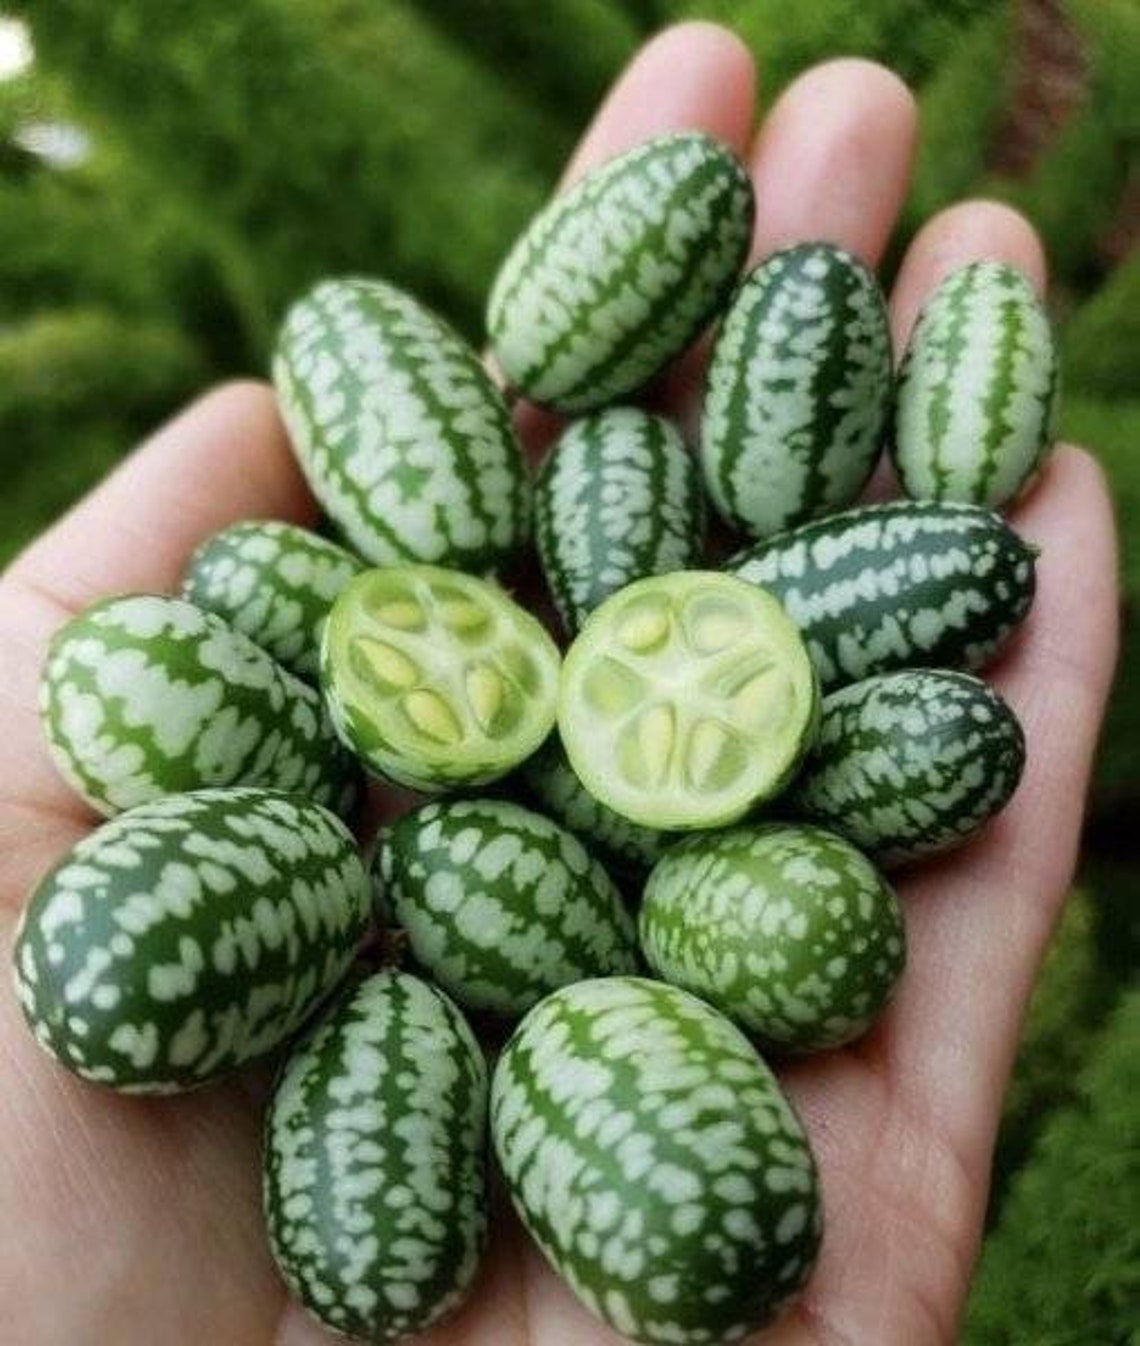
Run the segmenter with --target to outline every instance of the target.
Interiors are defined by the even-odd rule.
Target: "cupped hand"
[[[1026,726],[1028,771],[1011,805],[972,846],[901,881],[909,932],[909,965],[892,1008],[863,1041],[781,1071],[820,1159],[827,1226],[822,1257],[801,1304],[755,1346],[932,1346],[953,1341],[981,1231],[992,1145],[1024,1007],[1074,865],[1093,751],[1115,656],[1114,527],[1101,473],[1084,451],[1060,448],[1013,521],[1041,550],[1038,600],[1022,634],[992,676]],[[77,1081],[41,1054],[25,1031],[6,977],[0,1005],[0,1341],[32,1346],[316,1345],[331,1340],[288,1300],[270,1262],[260,1216],[259,1136],[266,1070],[175,1100],[122,1099]],[[269,389],[254,383],[226,386],[206,396],[158,434],[14,563],[0,583],[0,913],[5,945],[34,882],[94,821],[50,766],[36,715],[37,680],[49,636],[69,615],[108,592],[172,590],[192,549],[206,534],[243,517],[312,521],[316,510],[292,461]],[[616,85],[573,158],[569,178],[652,134],[699,126],[733,146],[751,167],[759,203],[754,258],[796,241],[827,238],[878,264],[907,187],[917,125],[913,99],[885,68],[850,59],[810,69],[781,96],[755,136],[752,58],[732,36],[708,24],[670,29],[646,46]],[[576,1305],[504,1208],[478,1290],[457,1317],[423,1337],[424,1346],[599,1346],[619,1340]],[[1044,289],[1042,246],[1024,219],[998,204],[968,201],[936,215],[910,245],[890,301],[896,344],[903,342],[924,297],[949,269],[980,256],[1008,260]],[[671,375],[664,394],[671,410],[690,424],[700,385],[699,351]],[[535,445],[550,430],[549,418],[523,411],[524,431]]]

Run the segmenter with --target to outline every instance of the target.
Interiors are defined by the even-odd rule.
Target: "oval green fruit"
[[[352,278],[321,282],[291,307],[279,335],[273,368],[282,413],[302,469],[317,499],[354,549],[376,565],[421,561],[477,571],[493,569],[505,561],[528,536],[529,486],[524,460],[505,404],[476,354],[449,326],[405,293],[379,280]]]
[[[774,253],[751,272],[738,291],[719,329],[709,366],[701,429],[701,460],[709,493],[724,519],[753,537],[765,537],[853,502],[863,489],[878,459],[890,406],[893,380],[890,337],[884,300],[873,273],[856,256],[826,243],[809,243]]]
[[[914,498],[965,501],[997,508],[1012,499],[1038,470],[1052,446],[1052,429],[1059,387],[1058,359],[1049,320],[1031,285],[1016,269],[1004,263],[983,260],[955,270],[942,282],[920,312],[899,372],[894,423],[893,456],[903,490]]]
[[[77,844],[39,883],[23,915],[14,950],[17,992],[26,1019],[38,1042],[66,1068],[87,1079],[130,1093],[169,1093],[198,1086],[270,1051],[291,1035],[346,972],[371,917],[369,879],[349,832],[331,813],[296,795],[237,787],[176,795],[143,805],[104,824]]]
[[[263,1202],[273,1256],[291,1291],[322,1324],[336,1332],[387,1344],[426,1330],[462,1302],[475,1278],[486,1242],[487,1206],[485,1159],[487,1080],[483,1056],[464,1019],[447,997],[418,978],[396,971],[381,971],[351,987],[288,1058],[270,1105],[265,1132]]]
[[[688,346],[728,297],[748,249],[755,206],[750,181],[739,159],[727,148],[703,133],[686,132],[653,139],[600,166],[548,205],[531,223],[502,265],[489,298],[487,327],[498,363],[511,384],[532,399],[566,412],[596,409],[636,391]]]
[[[841,1045],[863,1034],[890,998],[905,963],[905,934],[896,896],[865,857],[843,838],[817,827],[771,824],[743,827],[684,840],[661,860],[650,875],[638,923],[642,947],[649,965],[663,978],[707,1000],[769,1046],[784,1050],[809,1051]]]
[[[1020,780],[1025,760],[1025,736],[1015,715],[1001,697],[983,681],[959,672],[917,669],[882,675],[840,689],[824,699],[820,735],[790,800],[796,811],[842,834],[884,864],[896,864],[955,846],[975,833],[1008,802]]]
[[[156,595],[132,595],[100,601],[67,623],[53,637],[41,679],[40,713],[52,757],[64,778],[97,811],[107,816],[169,794],[216,786],[253,785],[302,793],[344,812],[355,798],[356,773],[329,725],[316,690],[288,672],[244,634],[188,601]]]
[[[545,577],[567,629],[573,633],[600,602],[634,580],[698,565],[703,551],[705,511],[698,469],[678,430],[663,418],[632,407],[618,407],[572,422],[548,453],[536,483],[536,539]]]
[[[505,1048],[494,1070],[491,1094],[492,1137],[514,1204],[542,1251],[587,1307],[624,1336],[648,1346],[702,1346],[737,1341],[775,1315],[805,1282],[820,1244],[821,1218],[815,1166],[802,1128],[768,1068],[741,1032],[716,1010],[675,987],[635,977],[584,981],[558,991],[531,1010]]]
[[[1035,552],[996,514],[976,506],[950,502],[899,501],[857,508],[800,526],[738,554],[727,563],[728,571],[773,593],[802,633],[825,691],[882,671],[909,666],[982,667],[1004,644],[1028,612],[1035,592]]]
[[[542,815],[503,799],[471,799],[430,803],[402,816],[383,832],[375,863],[384,910],[404,932],[416,963],[464,1009],[519,1015],[543,996],[572,981],[638,970],[636,927],[613,883],[576,837]]]
[[[288,670],[308,682],[315,682],[318,670],[321,631],[332,603],[347,581],[366,567],[362,561],[334,543],[294,524],[269,520],[237,522],[208,538],[193,554],[183,580],[182,597],[219,616],[252,639]]]
[[[783,788],[813,741],[818,719],[818,685],[801,637],[776,600],[758,588],[717,572],[684,571],[635,582],[606,601],[593,613],[566,654],[559,693],[558,727],[572,768],[592,796],[642,827],[689,830],[731,823]]]
[[[539,747],[554,724],[560,656],[546,629],[494,584],[459,572],[424,565],[366,571],[348,584],[334,603],[324,634],[321,682],[339,736],[372,770],[409,787],[429,792],[488,783],[506,774]]]

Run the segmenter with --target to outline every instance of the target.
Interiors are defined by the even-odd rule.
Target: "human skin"
[[[855,1045],[780,1070],[819,1158],[827,1222],[823,1254],[801,1302],[781,1323],[752,1339],[756,1346],[940,1346],[954,1341],[980,1236],[995,1132],[1026,1002],[1073,870],[1094,748],[1116,653],[1114,522],[1100,471],[1086,452],[1063,446],[1012,519],[1040,549],[1038,600],[1021,634],[991,675],[1027,730],[1027,773],[1010,807],[969,847],[908,873],[899,885],[908,923],[909,964],[895,1001],[873,1031]],[[178,1100],[120,1098],[74,1079],[35,1048],[4,977],[0,1002],[0,1340],[30,1346],[198,1346],[317,1346],[334,1341],[288,1300],[269,1259],[261,1219],[259,1145],[268,1067]],[[0,936],[8,946],[20,908],[40,875],[95,821],[50,765],[35,711],[37,682],[49,636],[72,613],[110,592],[174,589],[192,549],[211,531],[248,516],[311,522],[317,512],[294,463],[268,387],[250,381],[211,391],[164,428],[13,564],[0,581]],[[917,127],[912,95],[887,69],[859,60],[837,60],[807,71],[780,97],[756,133],[753,59],[733,36],[710,24],[684,24],[646,45],[615,86],[575,154],[566,180],[650,135],[697,126],[725,140],[751,165],[759,202],[754,258],[801,240],[827,238],[878,264],[907,188]],[[466,1308],[422,1339],[423,1346],[600,1346],[620,1340],[587,1314],[552,1274],[500,1200],[487,1268]],[[983,256],[1011,262],[1043,291],[1045,256],[1029,223],[1004,206],[973,200],[941,212],[917,235],[903,261],[889,306],[900,348],[923,299],[950,269]],[[665,405],[691,424],[702,356],[699,349],[666,379]],[[549,416],[522,408],[519,421],[535,452],[552,427]]]

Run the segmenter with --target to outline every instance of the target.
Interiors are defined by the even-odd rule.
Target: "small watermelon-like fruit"
[[[1037,472],[1051,448],[1059,384],[1058,358],[1048,316],[1028,281],[1013,267],[997,261],[981,261],[957,269],[944,280],[921,310],[900,369],[894,421],[893,456],[902,488],[913,498],[964,501],[996,508],[1013,499]]]
[[[676,987],[632,976],[583,981],[554,993],[531,1010],[503,1050],[492,1077],[491,1136],[516,1209],[546,1257],[586,1307],[616,1331],[646,1346],[712,1346],[737,1341],[769,1321],[802,1287],[817,1255],[822,1224],[815,1166],[803,1129],[772,1074],[745,1036],[721,1013]]]
[[[500,268],[489,299],[487,325],[495,356],[510,384],[530,398],[568,413],[591,410],[622,399],[638,389],[685,349],[728,298],[744,260],[751,237],[754,203],[750,180],[740,160],[724,145],[697,131],[655,138],[605,163],[555,199],[533,220]]]
[[[972,505],[951,502],[899,501],[857,508],[801,525],[738,554],[727,563],[727,571],[776,595],[802,633],[825,691],[882,671],[911,666],[981,667],[998,652],[1028,612],[1034,595],[1036,552],[995,513]]]
[[[173,795],[135,808],[104,824],[77,844],[39,883],[24,913],[14,947],[15,983],[25,1017],[38,1042],[63,1065],[83,1078],[129,1093],[169,1093],[196,1087],[270,1051],[293,1034],[347,971],[371,916],[369,880],[351,835],[335,816],[298,795],[238,787]]]
[[[320,635],[331,604],[348,580],[366,568],[362,561],[334,543],[295,524],[261,519],[234,524],[209,537],[193,554],[183,580],[182,597],[214,613],[242,631],[298,677],[315,683],[319,663]]]
[[[753,537],[767,537],[814,517],[851,504],[859,495],[877,463],[890,406],[893,380],[890,337],[884,300],[873,273],[854,255],[826,243],[807,243],[775,253],[753,270],[739,289],[721,325],[709,364],[701,430],[701,457],[706,484],[719,512],[728,522]]]
[[[253,785],[298,792],[344,812],[355,798],[356,773],[329,724],[316,691],[282,667],[246,635],[188,601],[156,595],[133,595],[100,601],[64,625],[52,639],[40,686],[40,712],[52,758],[68,783],[105,816],[169,794],[216,786]]]
[[[688,838],[669,852],[650,874],[639,919],[642,950],[657,975],[706,999],[768,1046],[798,1052],[839,1046],[861,1035],[879,1014],[894,990],[906,959],[902,915],[895,895],[866,858],[845,839],[818,827],[769,824],[740,827],[706,836]]]
[[[1009,801],[1020,780],[1025,760],[1025,738],[1017,717],[997,692],[976,677],[954,671],[914,669],[870,678],[834,692],[824,700],[820,735],[790,802],[799,813],[841,833],[884,864],[895,864],[953,847],[974,834]]]
[[[703,549],[705,514],[699,471],[678,430],[665,419],[629,406],[605,410],[573,422],[550,450],[536,484],[536,539],[546,579],[567,629],[575,632],[587,615],[607,597],[634,580],[698,565]]]
[[[507,407],[478,356],[449,326],[405,293],[380,280],[349,278],[321,282],[291,307],[279,335],[272,369],[282,413],[302,470],[323,508],[355,550],[375,565],[421,561],[480,572],[498,567],[526,540],[529,527],[529,481]]]
[[[427,1330],[459,1305],[473,1285],[486,1243],[487,1204],[485,1161],[487,1074],[483,1055],[461,1013],[441,991],[406,973],[386,969],[362,980],[347,990],[288,1058],[270,1104],[264,1139],[263,1204],[273,1257],[291,1291],[327,1329],[376,1343],[394,1342]]]
[[[783,788],[812,744],[818,721],[818,687],[812,664],[798,632],[776,599],[756,587],[718,572],[682,571],[635,582],[617,593],[592,614],[566,654],[559,693],[559,729],[571,766],[589,792],[611,809],[641,826],[665,830],[692,830],[732,823]]]
[[[431,792],[485,784],[507,774],[540,746],[554,724],[560,657],[557,648],[543,626],[496,585],[476,577],[436,567],[411,565],[368,571],[352,580],[338,596],[325,627],[320,681],[338,734],[372,771],[411,788]]]
[[[590,977],[637,971],[639,962],[635,926],[616,888],[598,861],[592,860],[578,839],[546,817],[507,800],[487,798],[428,803],[398,819],[385,830],[375,858],[381,901],[392,922],[403,930],[416,963],[465,1009],[519,1015],[543,996],[565,984]]]

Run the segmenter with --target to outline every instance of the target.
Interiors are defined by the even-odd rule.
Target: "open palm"
[[[1100,473],[1085,453],[1061,449],[1014,521],[1042,549],[1037,607],[994,679],[1026,726],[1030,764],[1015,802],[975,845],[904,880],[911,960],[894,1005],[862,1042],[782,1071],[820,1160],[827,1225],[823,1256],[802,1305],[757,1342],[919,1346],[953,1341],[980,1230],[992,1144],[1021,1015],[1074,862],[1089,768],[1115,652],[1113,525]],[[259,1205],[259,1135],[267,1070],[174,1101],[119,1098],[76,1081],[35,1049],[5,978],[0,1000],[0,1341],[36,1346],[316,1343],[331,1340],[288,1302],[268,1258]],[[49,634],[74,611],[110,592],[172,589],[193,547],[208,533],[243,516],[311,521],[316,510],[291,460],[269,389],[251,382],[215,390],[166,428],[12,566],[0,584],[0,917],[6,948],[20,907],[42,872],[92,825],[90,815],[53,772],[34,710],[38,675]],[[655,133],[700,126],[735,147],[751,166],[759,201],[755,256],[795,241],[826,238],[878,263],[907,187],[916,124],[912,98],[892,74],[868,63],[842,60],[808,71],[781,97],[754,139],[754,73],[749,55],[723,30],[697,23],[669,30],[644,49],[613,91],[572,163],[571,176]],[[590,1346],[618,1340],[577,1306],[504,1210],[480,1288],[459,1316],[423,1339],[432,1346]],[[948,269],[980,256],[1004,259],[1044,286],[1043,253],[1029,225],[1007,208],[974,201],[941,213],[912,243],[890,303],[896,341],[902,341],[923,298]],[[688,420],[698,386],[695,356],[668,381],[673,413]],[[527,410],[525,431],[537,445],[547,419]]]

